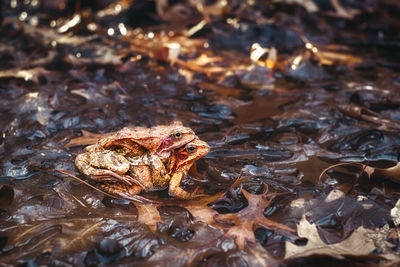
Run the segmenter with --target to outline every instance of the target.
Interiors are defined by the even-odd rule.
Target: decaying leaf
[[[376,248],[381,252],[380,256],[384,257],[387,260],[393,262],[400,262],[400,256],[398,253],[394,254],[393,251],[396,250],[396,245],[390,242],[388,242],[388,239],[397,240],[400,236],[400,234],[397,228],[392,228],[387,224],[380,228],[378,228],[372,233],[370,233],[370,238],[374,241]]]
[[[264,194],[258,195],[251,194],[242,188],[242,192],[246,198],[248,202],[248,206],[236,213],[224,214],[220,214],[215,217],[215,221],[224,221],[229,222],[235,224],[225,234],[226,237],[234,237],[237,245],[239,249],[243,250],[245,246],[246,241],[256,242],[256,239],[254,235],[255,226],[262,226],[262,227],[278,229],[293,232],[295,231],[291,228],[278,222],[275,222],[266,218],[263,213],[265,209],[269,206],[273,198],[267,195],[267,189]]]
[[[340,105],[338,106],[340,111],[352,117],[369,122],[370,122],[379,126],[378,129],[388,131],[396,131],[396,132],[400,130],[400,123],[392,119],[377,112],[375,112],[365,107],[360,107],[355,105],[351,105],[345,104],[347,105]]]
[[[60,34],[53,30],[49,29],[45,29],[37,27],[32,26],[26,23],[22,22],[15,18],[8,18],[2,21],[3,26],[12,24],[16,27],[20,28],[26,35],[36,40],[41,41],[43,45],[47,46],[51,46],[52,41],[57,43],[55,44],[78,45],[82,45],[91,40],[95,38],[95,36],[84,37],[80,37],[76,35]]]
[[[241,257],[243,257],[249,266],[255,267],[274,266],[280,266],[280,261],[270,255],[268,251],[266,251],[258,242],[256,243],[247,243],[245,249],[242,251],[240,251]]]
[[[50,71],[47,70],[41,67],[35,67],[37,68],[26,69],[22,69],[16,68],[18,69],[12,69],[4,70],[0,71],[0,78],[16,78],[23,79],[26,81],[32,81],[36,83],[38,83],[38,78],[42,76],[50,75]]]
[[[313,12],[317,12],[318,10],[318,6],[313,2],[315,1],[309,0],[275,0],[272,2],[284,2],[290,4],[297,4],[303,6],[308,12],[312,13]]]
[[[223,196],[229,189],[228,189],[211,196],[205,196],[186,201],[163,201],[162,205],[180,206],[188,210],[192,214],[194,222],[202,222],[208,224],[212,224],[214,221],[214,216],[219,213],[214,210],[207,205],[214,202],[219,198]],[[154,232],[156,231],[158,222],[162,222],[162,220],[157,207],[161,205],[156,203],[150,203],[152,204],[133,202],[138,211],[138,221],[148,226],[151,231]],[[238,178],[231,187],[235,187],[239,185],[244,179],[248,179],[245,177],[243,178]]]
[[[361,169],[361,173],[365,173],[367,174],[369,178],[377,177],[381,178],[385,178],[398,182],[400,182],[400,162],[398,162],[395,166],[387,168],[378,168],[357,162],[343,162],[345,163],[340,163],[332,165],[325,169],[321,174],[319,178],[320,181],[322,177],[327,171],[340,166],[350,165],[359,166]]]
[[[307,245],[303,246],[298,246],[290,242],[286,241],[286,250],[285,259],[299,257],[308,256],[314,254],[326,254],[338,258],[342,258],[342,255],[352,255],[356,256],[369,254],[376,248],[370,232],[363,227],[358,228],[346,239],[339,243],[329,245],[324,243],[321,239],[315,224],[310,224],[306,219],[304,215],[303,217],[297,226],[297,232],[300,238],[307,238]]]
[[[85,130],[81,130],[82,132],[82,136],[71,139],[64,147],[66,148],[71,147],[77,146],[94,144],[95,143],[102,138],[110,135],[114,133],[113,132],[102,134],[98,134],[90,132]]]
[[[79,251],[79,248],[83,246],[94,246],[95,242],[97,241],[98,237],[102,232],[101,225],[106,222],[101,218],[96,218],[94,219],[78,219],[65,221],[60,224],[62,228],[60,236],[56,240],[57,244],[56,249],[59,253],[62,253],[74,251]],[[71,240],[71,235],[73,237]]]
[[[11,185],[7,184],[3,184],[5,185],[0,185],[0,208],[4,208],[10,205],[12,202],[14,198],[14,189]]]
[[[157,223],[163,221],[161,217],[157,208],[157,205],[152,204],[148,204],[148,205],[135,202],[134,202],[136,207],[138,211],[138,222],[147,225],[149,228],[153,233],[156,231],[157,227]]]
[[[29,224],[22,224],[11,227],[7,233],[13,237],[8,239],[8,243],[12,244],[12,248],[9,252],[2,255],[1,260],[2,263],[9,263],[9,266],[15,265],[15,262],[13,262],[13,258],[17,255],[20,257],[27,257],[45,252],[47,247],[49,252],[51,251],[51,244],[55,237],[59,236],[62,230],[60,226],[46,220],[44,221],[37,221],[33,223]]]
[[[392,208],[390,212],[391,216],[392,217],[394,222],[396,226],[400,225],[400,198],[396,203],[394,207]]]
[[[112,64],[117,65],[122,63],[121,56],[115,48],[113,48],[113,44],[108,45],[104,44],[97,44],[91,43],[97,36],[93,35],[86,37],[80,37],[76,35],[69,34],[65,34],[63,30],[58,32],[51,29],[45,29],[37,27],[34,27],[26,23],[20,21],[14,18],[8,18],[3,21],[2,26],[11,24],[21,29],[26,36],[40,42],[47,47],[53,47],[62,44],[68,46],[79,46],[81,51],[79,56],[69,53],[67,53],[65,60],[75,65],[94,64]]]

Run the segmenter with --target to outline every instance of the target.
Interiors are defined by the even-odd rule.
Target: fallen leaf
[[[396,226],[400,225],[400,198],[396,203],[394,207],[391,209],[390,213],[394,223],[395,223]]]
[[[256,243],[246,243],[246,245],[244,251],[241,251],[240,254],[246,262],[248,266],[256,267],[271,266],[281,266],[281,262],[270,255],[268,251],[266,251],[258,242]]]
[[[35,67],[37,68],[25,69],[20,69],[20,68],[4,70],[0,71],[0,78],[16,78],[23,79],[26,81],[34,81],[32,82],[37,83],[39,82],[38,78],[41,76],[46,76],[50,74],[51,72],[41,67]]]
[[[52,42],[56,42],[56,44],[75,45],[83,45],[92,40],[96,38],[96,36],[82,37],[75,35],[60,34],[53,30],[46,28],[35,27],[23,22],[19,21],[18,19],[9,17],[9,18],[3,20],[2,24],[3,26],[11,24],[20,29],[29,37],[30,37],[34,40],[39,41],[46,46],[51,46]]]
[[[248,206],[236,213],[224,214],[218,214],[215,218],[216,221],[224,221],[229,222],[235,224],[225,234],[226,237],[234,237],[237,245],[240,250],[244,249],[246,241],[257,242],[254,234],[255,226],[260,226],[268,228],[275,228],[291,232],[296,232],[292,228],[277,222],[267,219],[264,215],[264,211],[270,204],[273,198],[267,195],[268,190],[260,195],[249,194],[246,190],[242,189],[242,192],[246,198],[248,202]]]
[[[82,247],[94,247],[95,243],[98,239],[102,232],[101,225],[106,223],[102,218],[87,219],[81,218],[77,219],[72,219],[60,223],[62,228],[61,233],[55,241],[57,244],[55,248],[56,253],[64,253],[74,251],[80,251]]]
[[[349,116],[362,120],[376,124],[380,130],[391,131],[399,132],[400,128],[400,123],[388,117],[377,112],[375,112],[365,107],[360,107],[355,105],[348,104],[344,105],[338,105],[339,110]]]
[[[301,6],[305,8],[304,9],[311,13],[317,12],[319,10],[317,5],[311,0],[273,0],[273,2],[277,3],[281,3],[296,4]]]
[[[343,255],[351,255],[358,256],[370,254],[376,247],[370,232],[369,232],[363,227],[358,228],[346,239],[339,243],[328,245],[322,241],[319,235],[315,224],[310,224],[306,219],[304,215],[297,226],[297,233],[299,237],[308,239],[306,246],[298,246],[290,242],[286,241],[286,250],[285,259],[291,258],[308,256],[314,254],[326,254],[338,258],[343,258]]]
[[[327,171],[332,169],[336,167],[348,165],[358,166],[362,169],[360,174],[365,173],[367,174],[369,178],[384,178],[392,180],[398,182],[400,182],[400,162],[398,162],[395,166],[387,168],[377,168],[364,164],[357,162],[342,162],[344,163],[340,163],[332,165],[325,169],[320,175],[319,179],[320,181],[322,177]]]
[[[182,207],[186,209],[192,214],[194,222],[202,222],[208,224],[215,224],[214,216],[219,213],[207,205],[214,202],[219,198],[223,196],[229,189],[229,188],[216,194],[211,196],[204,196],[193,199],[186,201],[166,200],[162,201],[162,205],[178,206]],[[133,202],[136,207],[138,211],[138,222],[142,223],[148,226],[151,231],[154,232],[156,231],[158,222],[162,222],[161,217],[157,208],[161,204],[153,203],[145,203]],[[232,184],[230,188],[234,188],[249,177],[242,177],[244,178],[239,178]]]
[[[388,239],[392,238],[397,239],[400,237],[400,234],[397,228],[397,227],[392,228],[387,224],[380,228],[378,228],[372,233],[370,233],[370,237],[372,241],[373,240],[375,245],[380,252],[380,254],[379,255],[383,257],[387,260],[393,262],[391,263],[396,263],[400,262],[400,255],[397,253],[393,253],[394,250],[396,250],[396,245],[390,242],[388,242]]]
[[[4,185],[0,185],[0,208],[5,208],[9,206],[10,206],[14,199],[14,189],[11,184],[6,184]]]
[[[48,221],[49,220],[37,221],[29,224],[17,224],[13,227],[9,227],[6,233],[8,237],[7,243],[13,245],[8,252],[2,255],[1,261],[3,264],[8,263],[9,266],[15,265],[15,258],[17,254],[19,258],[20,257],[25,257],[27,258],[32,257],[35,255],[39,255],[44,252],[44,248],[52,248],[51,244],[60,234],[62,230],[61,226]]]
[[[98,142],[101,138],[106,137],[113,134],[114,132],[107,133],[103,134],[98,134],[90,132],[85,130],[81,130],[82,134],[82,136],[71,139],[68,143],[64,146],[65,148],[77,146],[94,144],[94,143]]]
[[[150,204],[143,204],[135,202],[133,202],[138,211],[138,221],[139,223],[147,225],[149,228],[153,233],[156,231],[158,222],[162,222],[163,221],[161,217],[157,208],[158,205]]]

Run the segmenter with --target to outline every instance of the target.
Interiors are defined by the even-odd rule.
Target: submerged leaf
[[[106,222],[101,218],[97,218],[93,219],[72,219],[68,221],[63,222],[60,224],[62,228],[61,235],[55,240],[56,246],[56,253],[69,253],[72,251],[80,251],[80,247],[89,247],[94,246],[95,241],[97,240],[102,231],[101,226]]]

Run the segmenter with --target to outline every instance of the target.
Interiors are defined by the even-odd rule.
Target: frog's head
[[[177,121],[169,125],[166,129],[166,137],[163,139],[156,152],[157,155],[164,159],[169,157],[172,151],[180,148],[184,146],[196,138],[194,131],[188,127],[184,127],[181,122]]]
[[[210,150],[210,146],[205,142],[197,138],[196,138],[178,150],[175,154],[175,161],[170,171],[173,173],[179,171],[188,171],[195,161],[205,156]]]

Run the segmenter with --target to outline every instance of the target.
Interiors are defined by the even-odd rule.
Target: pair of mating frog
[[[170,195],[182,199],[189,199],[197,196],[197,190],[189,192],[180,187],[182,181],[193,167],[196,160],[206,155],[210,149],[209,145],[197,137],[192,129],[183,126],[181,122],[174,122],[169,125],[162,125],[149,128],[139,127],[126,127],[107,137],[100,139],[96,144],[86,147],[84,153],[78,154],[75,160],[75,165],[87,177],[95,181],[106,191],[132,200],[142,191],[157,191],[167,188]]]

